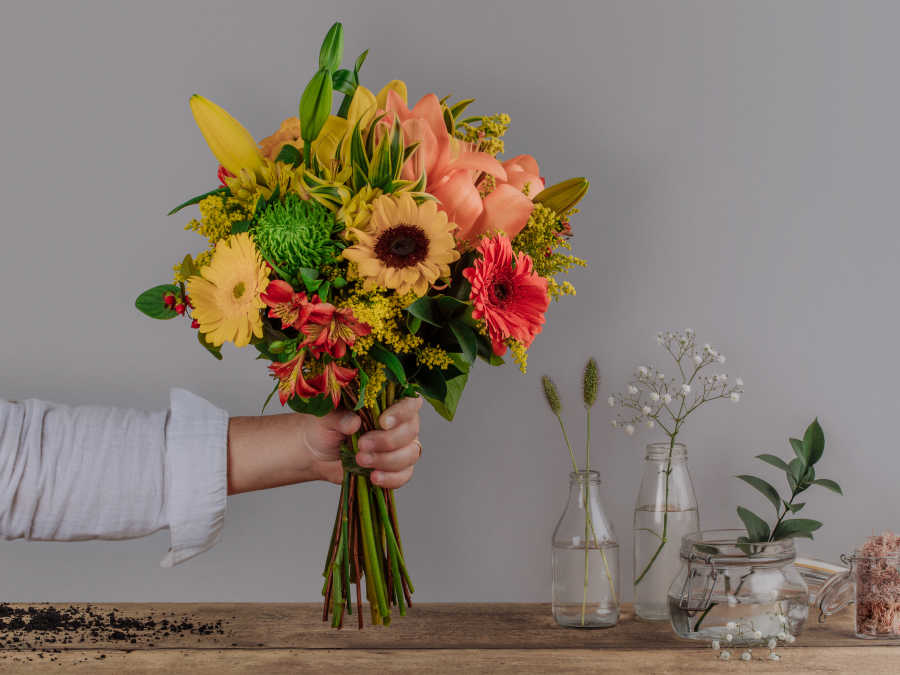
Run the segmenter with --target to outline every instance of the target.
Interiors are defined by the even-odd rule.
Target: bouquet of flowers
[[[174,283],[157,286],[138,296],[136,308],[156,319],[188,317],[201,345],[219,360],[223,343],[254,347],[266,362],[281,403],[298,412],[319,415],[341,408],[357,411],[363,419],[362,432],[375,428],[381,411],[402,397],[421,395],[445,418],[452,419],[475,361],[501,365],[508,350],[524,372],[528,347],[542,328],[550,300],[575,293],[571,284],[556,277],[584,261],[570,255],[570,218],[589,185],[582,177],[547,187],[532,156],[522,155],[500,162],[508,115],[463,115],[473,99],[454,102],[428,93],[410,108],[405,83],[392,80],[376,95],[358,82],[367,51],[348,69],[341,68],[343,40],[341,23],[333,25],[321,46],[318,69],[300,97],[298,114],[260,142],[222,108],[198,94],[189,103],[199,127],[218,162],[219,187],[184,202],[169,214],[196,203],[201,215],[185,227],[208,238],[209,247],[174,266]],[[392,604],[404,615],[414,589],[405,564],[392,491],[371,485],[367,471],[355,462],[358,434],[350,438],[342,454],[343,484],[324,574],[324,618],[338,628],[353,609],[350,588],[355,583],[358,621],[362,628],[362,579],[374,624],[389,624]],[[344,95],[332,115],[334,92]]]

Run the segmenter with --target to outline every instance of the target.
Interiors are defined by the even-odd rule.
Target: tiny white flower
[[[750,661],[752,657],[751,652],[749,651],[744,651],[741,655],[741,657],[740,657],[742,661]]]
[[[665,377],[664,373],[660,372],[657,373],[657,378],[660,380],[664,380],[665,378]]]
[[[698,365],[703,362],[702,361],[702,357],[698,354],[694,354],[693,359],[694,363]]]
[[[794,643],[796,639],[794,635],[790,634],[787,634],[785,640],[788,644],[790,644]]]
[[[690,385],[686,384],[682,384],[681,389],[682,395],[686,395],[690,394],[691,390],[691,389]]]
[[[617,428],[618,426],[618,421],[616,420],[611,420],[611,425],[613,428]]]
[[[732,631],[736,629],[736,623],[732,621],[729,621],[726,625],[726,629],[730,631]]]
[[[639,366],[637,370],[639,374],[643,377],[647,376],[649,371],[648,370],[645,366]]]
[[[663,395],[663,400],[666,404],[671,403],[672,399],[672,396],[667,393]]]
[[[650,400],[654,402],[656,402],[660,400],[660,395],[656,392],[651,392],[649,395]]]
[[[720,648],[720,641],[716,639],[714,639],[711,644],[711,648],[714,650],[719,650]]]
[[[635,428],[633,425],[629,424],[625,427],[624,431],[628,436],[632,436],[635,432]]]
[[[709,343],[705,343],[703,349],[706,352],[713,352]]]
[[[779,640],[786,641],[787,637],[787,635],[785,632],[782,632],[778,633],[777,637]]]
[[[638,394],[638,389],[637,387],[633,385],[628,385],[628,390],[629,394],[634,395]]]
[[[728,375],[724,373],[717,375],[717,379],[721,381],[722,382],[726,382],[728,379]]]
[[[609,407],[615,407],[616,403],[614,396],[610,396],[607,400]]]
[[[772,661],[778,661],[782,658],[777,654],[773,652],[769,654],[767,658]]]
[[[720,654],[719,658],[722,660],[727,661],[730,659],[730,652],[727,650],[723,650]]]
[[[729,633],[725,635],[725,638],[727,642],[732,642],[733,640],[733,635],[730,633]]]
[[[774,650],[777,646],[777,640],[774,638],[770,638],[768,641],[767,645],[770,650]]]
[[[646,424],[649,429],[653,429],[655,426],[655,421],[651,419],[646,422]]]
[[[741,377],[738,377],[735,382],[738,387],[743,387],[744,385],[744,383]]]
[[[732,594],[727,596],[727,602],[730,608],[731,607],[735,607],[738,603],[737,598]]]
[[[657,335],[657,340],[658,344],[663,345],[665,340],[663,335],[661,333]]]
[[[726,358],[724,355],[720,354],[716,356],[716,360],[718,363],[723,364],[726,362]]]
[[[642,411],[643,414],[645,415],[649,415],[652,411],[650,407],[648,406],[643,406]]]
[[[686,328],[684,332],[688,335],[692,335],[694,333],[693,329],[689,328]]]
[[[730,397],[731,401],[735,402],[739,402],[741,397],[740,393],[736,392],[731,392]]]
[[[758,630],[755,630],[753,633],[753,638],[758,640],[762,638],[762,632]]]

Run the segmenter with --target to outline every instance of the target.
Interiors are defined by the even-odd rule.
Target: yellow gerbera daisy
[[[357,239],[356,244],[344,250],[343,257],[357,264],[359,274],[366,288],[377,286],[394,290],[401,295],[412,291],[418,296],[425,296],[430,285],[438,279],[450,275],[449,264],[460,258],[453,233],[456,225],[448,222],[446,214],[438,210],[434,200],[419,204],[407,193],[380,196],[373,201],[371,217],[365,231],[356,229],[353,233]]]
[[[227,341],[233,341],[238,348],[248,345],[252,336],[262,337],[262,325],[260,311],[265,305],[260,296],[268,284],[268,270],[247,233],[241,233],[218,242],[209,264],[200,270],[201,276],[192,276],[187,280],[186,289],[194,308],[191,316],[199,323],[199,329],[211,344],[218,346]]]

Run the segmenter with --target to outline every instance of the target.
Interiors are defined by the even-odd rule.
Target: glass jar
[[[679,547],[682,536],[700,530],[697,502],[687,463],[687,448],[682,443],[650,443],[646,449],[646,463],[635,507],[633,530],[634,554],[634,606],[636,616],[646,620],[665,620],[669,618],[669,609],[666,595],[670,584],[680,568]]]
[[[744,530],[709,530],[694,533],[683,538],[680,550],[681,570],[669,588],[668,599],[673,629],[682,638],[705,640],[718,639],[724,644],[739,645],[765,644],[771,639],[791,641],[801,630],[808,616],[808,587],[793,563],[796,557],[793,539],[757,544],[737,543],[738,537],[747,537]]]
[[[619,617],[619,550],[611,524],[603,507],[600,492],[601,481],[597,471],[577,471],[569,474],[569,499],[553,534],[552,545],[552,610],[554,618],[562,627],[601,628],[615,626]]]
[[[900,552],[882,556],[864,555],[857,551],[852,554],[840,556],[842,560],[850,569],[832,578],[822,588],[818,605],[820,611],[819,622],[855,601],[855,636],[864,639],[900,639]]]

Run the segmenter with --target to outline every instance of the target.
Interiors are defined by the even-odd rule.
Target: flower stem
[[[636,586],[642,581],[658,557],[667,542],[667,530],[669,506],[669,491],[673,449],[674,449],[675,435],[670,436],[669,449],[667,459],[665,485],[665,494],[663,507],[664,511],[663,520],[663,528],[660,537],[660,543],[656,550],[639,576],[635,579],[634,584]]]

